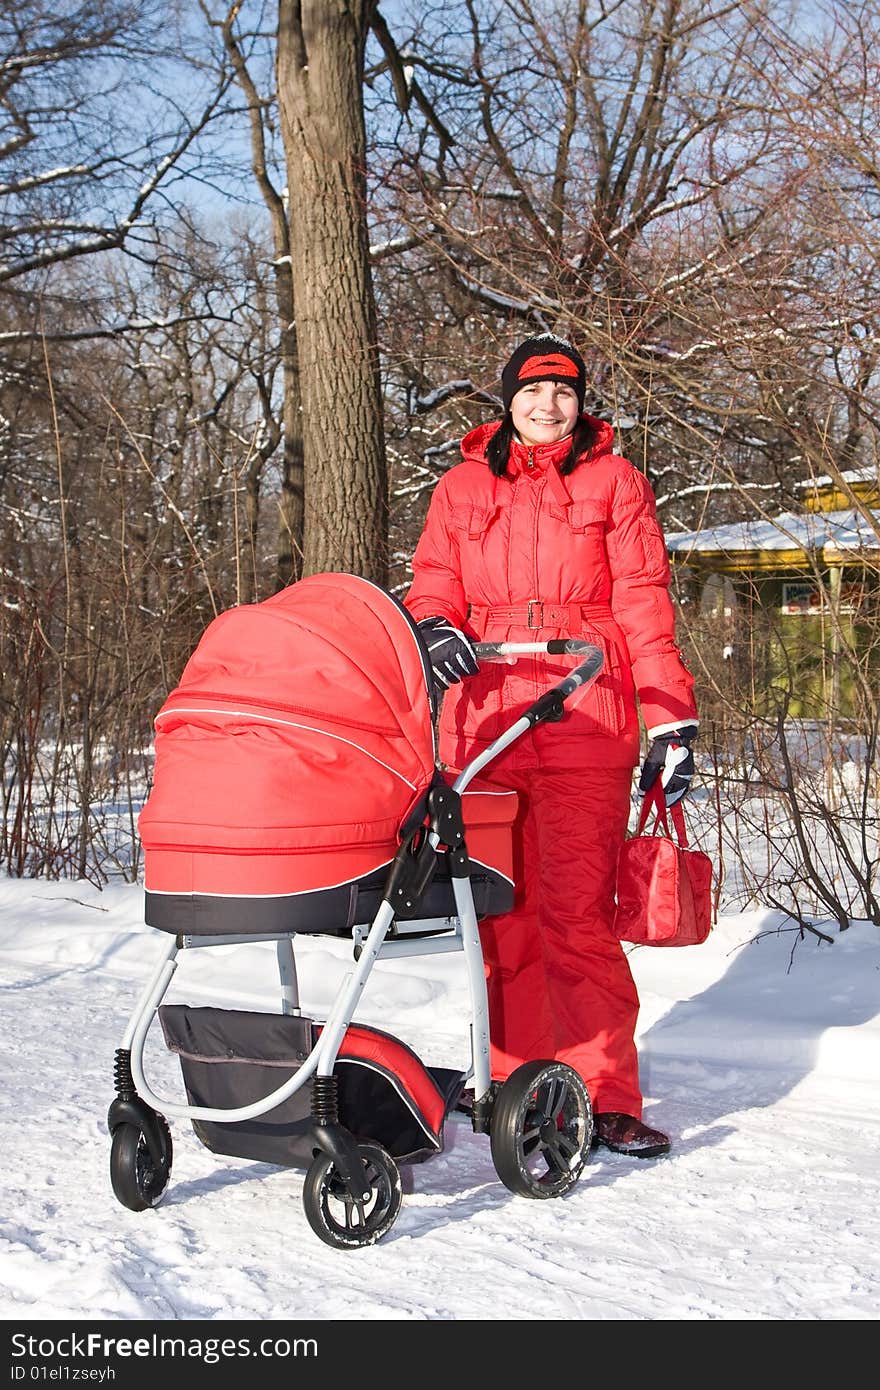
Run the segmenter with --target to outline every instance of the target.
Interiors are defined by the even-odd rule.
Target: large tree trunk
[[[385,584],[387,572],[386,536],[387,522],[386,474],[374,302],[369,264],[366,216],[365,136],[362,91],[364,45],[375,0],[279,0],[278,83],[282,134],[286,155],[298,348],[302,396],[305,473],[304,573],[345,570]]]

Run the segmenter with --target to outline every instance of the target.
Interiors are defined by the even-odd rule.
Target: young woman
[[[583,411],[586,381],[584,360],[569,343],[548,334],[519,344],[502,371],[503,418],[473,429],[462,441],[462,460],[438,481],[413,561],[413,583],[404,601],[425,636],[438,682],[447,688],[440,716],[440,755],[449,766],[460,770],[573,664],[571,658],[523,657],[513,665],[476,663],[473,640],[530,641],[580,636],[602,647],[603,673],[556,725],[542,726],[514,744],[487,770],[493,781],[518,791],[520,808],[515,828],[517,898],[513,912],[482,921],[481,935],[488,976],[493,1078],[502,1081],[524,1060],[563,1060],[581,1074],[593,1101],[596,1141],[615,1151],[649,1158],[669,1151],[668,1137],[644,1124],[634,1035],[639,1003],[627,959],[611,928],[615,863],[628,823],[633,768],[639,761],[640,736],[636,694],[651,745],[639,783],[643,792],[662,773],[669,803],[685,794],[694,768],[689,745],[698,725],[691,678],[675,642],[667,556],[650,486],[641,472],[613,451],[613,429]]]

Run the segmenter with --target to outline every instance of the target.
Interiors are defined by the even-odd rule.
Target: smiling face
[[[579,414],[577,394],[571,386],[562,380],[547,380],[527,384],[514,394],[510,407],[514,427],[521,441],[528,447],[558,442],[572,433]]]

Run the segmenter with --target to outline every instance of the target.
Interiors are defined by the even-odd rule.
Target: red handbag
[[[678,802],[668,809],[675,832],[675,839],[670,830],[664,794],[658,777],[654,787],[644,795],[636,833],[624,841],[618,861],[614,930],[617,938],[630,943],[659,946],[681,946],[699,944],[706,940],[712,927],[713,905],[712,885],[713,867],[710,858],[702,851],[689,849],[682,806]],[[653,830],[644,832],[651,809],[656,811]]]

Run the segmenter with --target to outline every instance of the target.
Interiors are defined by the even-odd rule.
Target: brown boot
[[[660,1156],[669,1152],[670,1144],[669,1137],[657,1130],[651,1128],[632,1116],[616,1112],[594,1114],[594,1129],[592,1147],[603,1145],[611,1151],[642,1159]]]

